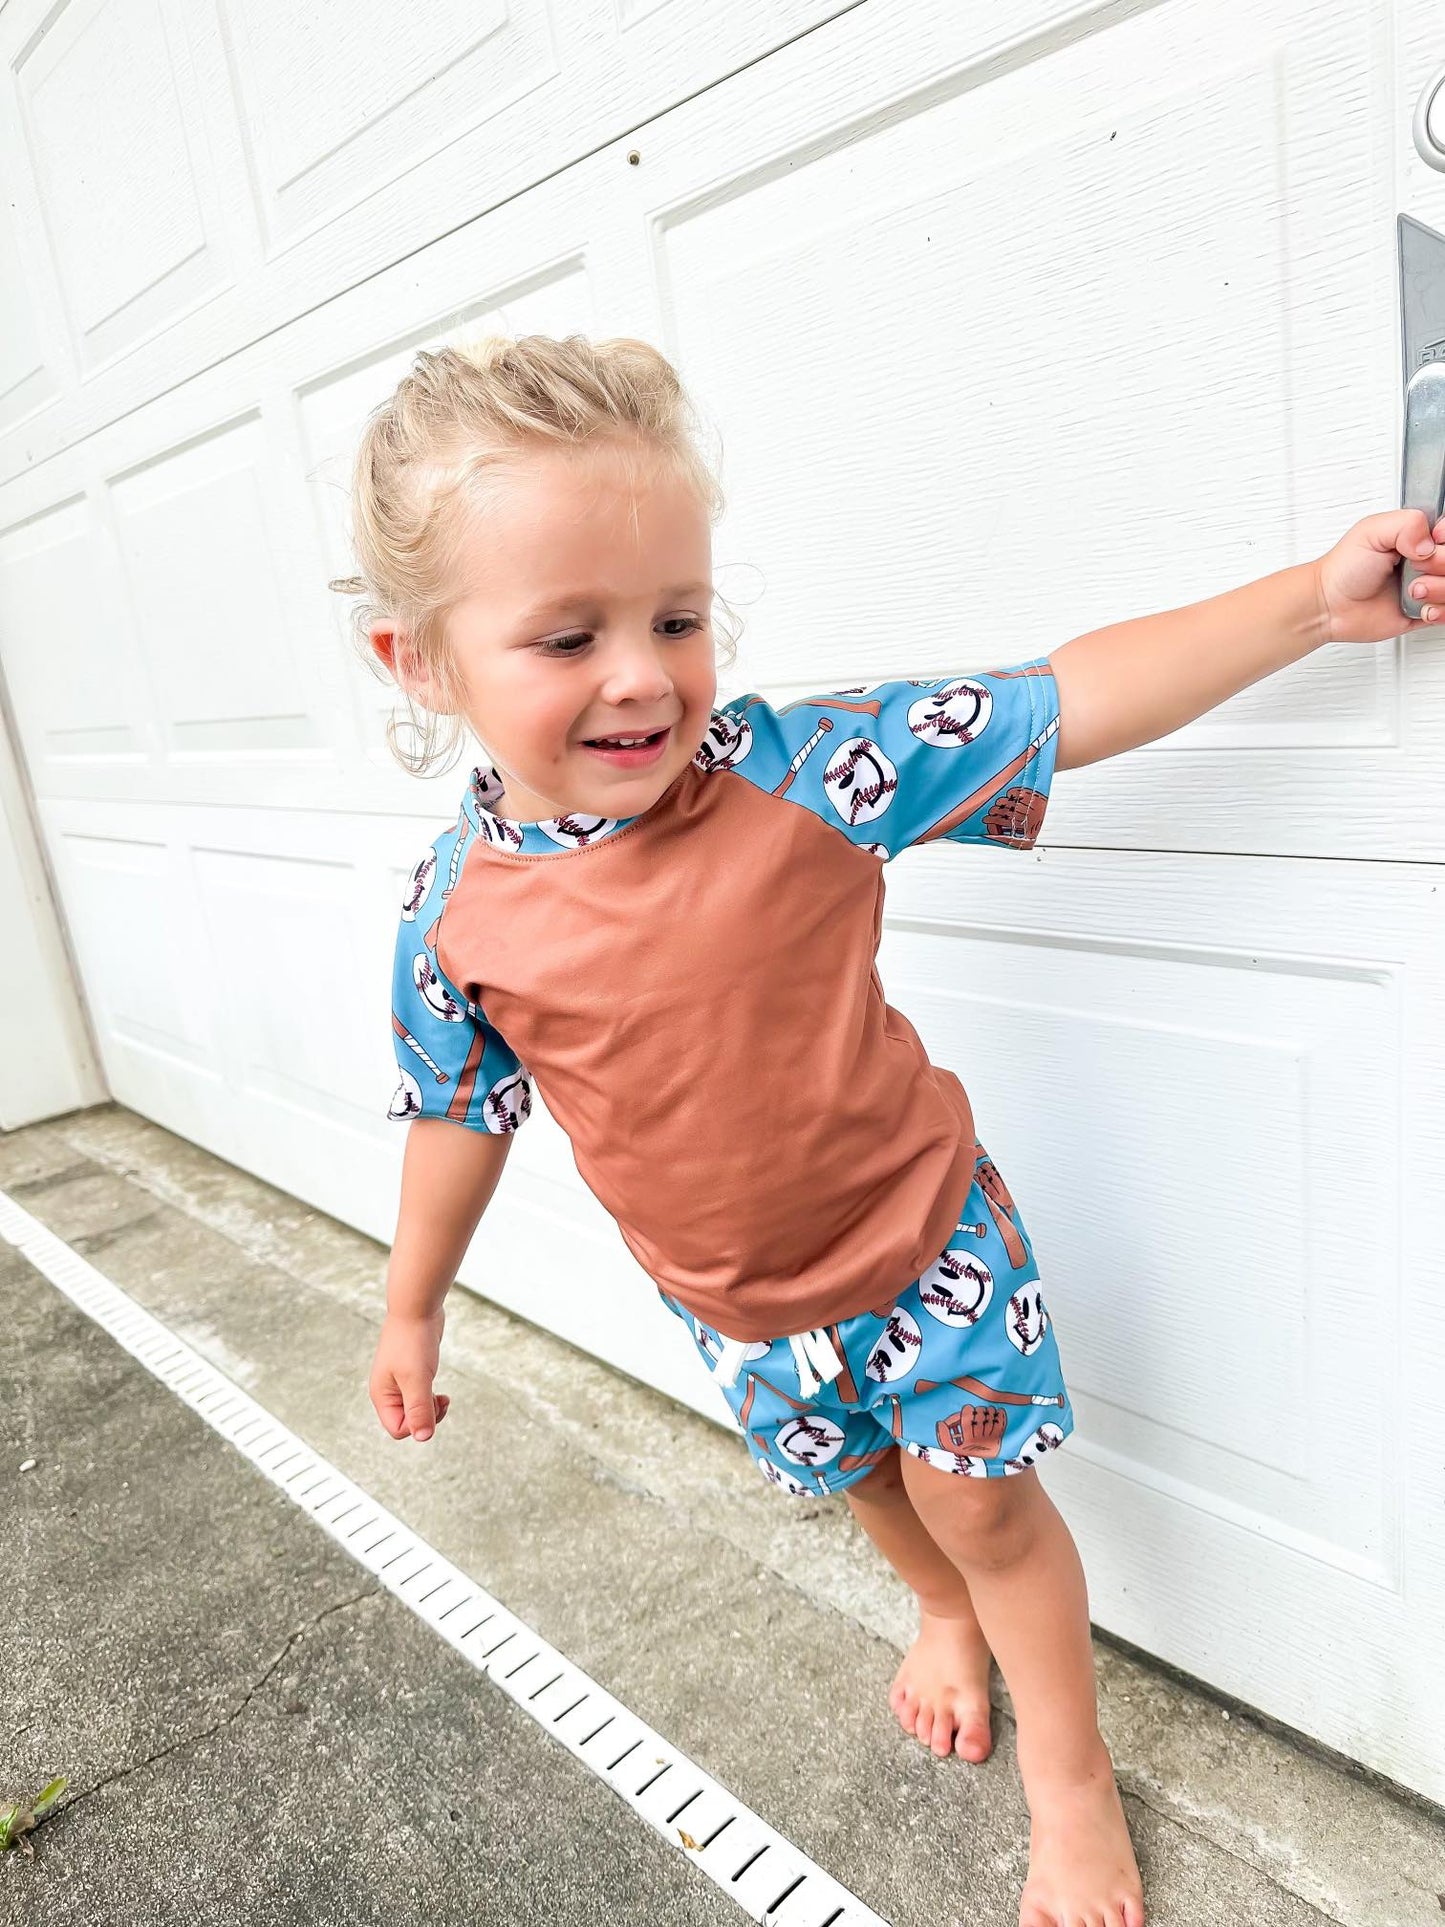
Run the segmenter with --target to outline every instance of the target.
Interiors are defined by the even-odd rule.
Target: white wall
[[[7,1131],[101,1101],[106,1094],[34,819],[29,791],[14,751],[2,693],[0,689],[0,902],[6,907],[0,925],[0,1131]]]

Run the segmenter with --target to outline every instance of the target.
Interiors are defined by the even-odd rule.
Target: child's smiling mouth
[[[615,765],[627,768],[644,766],[656,760],[663,753],[670,737],[671,725],[645,736],[639,743],[635,739],[639,732],[627,732],[628,744],[620,745],[613,739],[584,739],[582,745],[591,753]]]

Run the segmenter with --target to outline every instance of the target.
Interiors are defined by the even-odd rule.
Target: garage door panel
[[[83,779],[80,772],[105,773],[101,780],[123,785],[150,751],[153,721],[141,645],[126,618],[116,555],[92,497],[82,494],[79,481],[60,500],[20,515],[0,533],[0,657],[32,783],[61,793]]]
[[[185,448],[163,451],[133,471],[108,482],[110,510],[122,556],[130,614],[146,642],[153,699],[163,753],[169,758],[327,756],[327,731],[306,668],[306,638],[295,629],[281,524],[269,502],[273,461],[258,419],[253,416],[204,436]]]
[[[0,174],[16,207],[21,276],[0,285],[0,339],[11,334],[12,289],[30,283],[47,365],[31,380],[32,399],[56,398],[0,435],[0,477],[9,477],[235,352],[667,110],[675,102],[849,12],[859,0],[730,0],[726,7],[615,5],[613,0],[484,0],[484,4],[224,7],[178,0],[137,8],[115,0],[79,0],[57,12],[42,0],[11,0],[0,18],[0,69],[9,98],[0,114]],[[1013,0],[1019,14],[1055,11],[1042,0]]]
[[[1445,1470],[1431,1442],[1436,1388],[1445,1365],[1445,1188],[1438,1184],[1445,1063],[1445,868],[1042,849],[1029,854],[924,847],[890,864],[881,969],[886,992],[916,1023],[931,1055],[966,1078],[980,1138],[998,1162],[1029,1228],[1076,1408],[1078,1431],[1048,1470],[1083,1547],[1098,1622],[1288,1721],[1439,1797],[1438,1742],[1423,1750],[1425,1699],[1440,1730],[1442,1682],[1421,1677],[1413,1656],[1439,1632],[1439,1576],[1445,1568]],[[1367,1642],[1384,1713],[1367,1743],[1353,1684],[1354,1641]],[[1189,1599],[1169,1600],[1165,1574],[1187,1570]],[[1224,1593],[1235,1600],[1225,1629],[1209,1621]],[[1294,1641],[1323,1658],[1298,1664]]]

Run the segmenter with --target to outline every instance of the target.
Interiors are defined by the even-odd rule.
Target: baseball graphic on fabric
[[[982,1458],[962,1455],[939,1447],[918,1445],[910,1441],[902,1441],[906,1450],[921,1461],[940,1470],[961,1476],[988,1477],[986,1463]]]
[[[1059,1447],[1064,1442],[1064,1433],[1058,1425],[1050,1422],[1042,1425],[1028,1438],[1016,1454],[1005,1460],[1006,1469],[1010,1471],[1022,1471],[1030,1468],[1049,1452]]]
[[[395,1120],[409,1120],[422,1114],[423,1107],[420,1089],[416,1079],[404,1068],[400,1073],[400,1080],[393,1095],[388,1112],[388,1118]]]
[[[467,1014],[465,1005],[454,996],[437,974],[428,952],[424,950],[414,957],[412,971],[414,984],[426,1006],[438,1017],[447,1022],[463,1021]]]
[[[402,903],[402,919],[408,921],[414,920],[420,907],[428,895],[437,865],[437,856],[435,848],[430,848],[414,869],[408,881]]]
[[[816,1496],[815,1488],[807,1486],[766,1459],[755,1459],[754,1462],[769,1481],[781,1490],[791,1496],[806,1497]]]
[[[921,1354],[922,1338],[918,1324],[911,1314],[894,1306],[886,1315],[884,1326],[866,1360],[865,1368],[868,1378],[877,1383],[886,1384],[910,1371]]]
[[[500,813],[506,787],[494,768],[473,767],[471,775],[471,792],[483,810]]]
[[[845,1436],[843,1430],[831,1420],[813,1415],[804,1415],[787,1421],[775,1434],[775,1442],[779,1450],[793,1462],[809,1467],[828,1463],[837,1457],[842,1448]]]
[[[907,719],[910,730],[919,740],[940,747],[959,747],[974,741],[990,721],[993,704],[992,694],[984,685],[966,678],[960,678],[943,684],[927,697],[910,705]]]
[[[1010,1299],[1005,1324],[1009,1340],[1024,1357],[1031,1356],[1041,1345],[1049,1326],[1048,1314],[1038,1285],[1025,1286],[1014,1292]]]
[[[919,1299],[925,1311],[945,1326],[959,1327],[977,1324],[986,1311],[995,1292],[992,1270],[977,1257],[966,1252],[950,1249],[942,1253],[921,1277],[918,1286]]]
[[[483,813],[479,818],[478,836],[481,841],[495,847],[519,850],[523,847],[523,832],[519,825],[506,818]]]
[[[694,1330],[697,1343],[710,1361],[715,1362],[721,1356],[722,1346],[720,1339],[708,1328],[694,1319]],[[756,1360],[767,1356],[771,1348],[769,1342],[759,1341],[747,1345],[742,1355],[745,1360]]]
[[[532,1107],[532,1089],[526,1071],[518,1071],[504,1077],[489,1089],[483,1108],[487,1129],[494,1134],[505,1134],[515,1131],[530,1116]]]
[[[877,743],[866,737],[853,737],[842,742],[831,752],[823,772],[824,793],[842,820],[851,827],[878,817],[888,809],[897,790],[898,776],[896,767]]]
[[[567,849],[581,848],[613,829],[620,819],[567,814],[560,817],[541,821],[536,827],[561,847]]]
[[[723,711],[712,711],[709,727],[693,758],[694,764],[705,772],[732,768],[745,759],[753,746],[753,732],[750,724]]]

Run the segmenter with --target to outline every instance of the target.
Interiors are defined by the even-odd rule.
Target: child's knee
[[[961,1478],[924,1468],[935,1479],[947,1479],[946,1485],[929,1487],[921,1493],[914,1484],[911,1495],[931,1534],[960,1568],[988,1571],[1004,1570],[1028,1554],[1037,1532],[1037,1516],[1030,1488],[1035,1482],[1027,1477]]]

